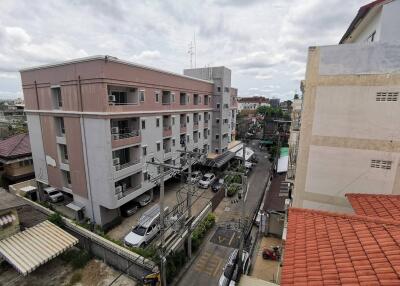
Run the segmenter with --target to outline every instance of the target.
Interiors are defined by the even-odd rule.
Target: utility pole
[[[242,176],[242,192],[241,213],[241,236],[238,254],[238,270],[239,276],[242,272],[243,268],[243,260],[242,262],[243,257],[243,253],[245,234],[245,202],[247,190],[247,176],[245,176],[245,173]],[[243,162],[244,172],[245,172],[245,168],[246,158],[245,156],[246,152],[246,144],[244,140],[243,142],[243,159],[242,157]]]
[[[192,216],[192,212],[191,208],[192,202],[192,184],[191,179],[192,167],[192,163],[191,159],[192,155],[190,154],[189,153],[188,163],[189,164],[188,169],[189,185],[189,189],[187,193],[188,216],[189,221],[190,220]],[[192,248],[191,229],[191,225],[189,225],[189,232],[187,244],[187,250],[188,258],[190,259],[192,255]],[[186,153],[185,153],[187,157],[188,154]]]

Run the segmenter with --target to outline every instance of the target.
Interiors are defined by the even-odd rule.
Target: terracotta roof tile
[[[397,220],[400,216],[400,195],[369,194],[355,194],[351,193],[345,195],[351,204],[356,214],[361,215],[374,217],[378,217],[388,219],[392,219]]]
[[[25,156],[29,156],[31,153],[31,148],[28,134],[19,134],[8,138],[1,141],[0,142],[0,157],[7,159],[11,159]]]
[[[288,216],[288,229],[283,262],[281,285],[300,285],[305,283],[309,285],[354,285],[400,285],[400,222],[392,220],[356,215],[341,214],[305,209],[290,208]]]

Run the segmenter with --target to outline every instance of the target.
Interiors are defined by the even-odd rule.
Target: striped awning
[[[26,275],[55,257],[74,245],[78,243],[78,239],[63,230],[59,227],[48,221],[45,221],[37,225],[24,231],[18,233],[0,241],[0,255],[14,267],[17,271],[23,275]]]

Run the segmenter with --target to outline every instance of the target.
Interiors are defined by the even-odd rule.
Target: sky
[[[300,80],[304,78],[308,46],[337,44],[357,12],[358,8],[372,0],[205,0],[142,0],[138,1],[122,0],[108,1],[104,0],[43,0],[39,1],[25,0],[0,0],[0,99],[23,97],[18,69],[82,57],[97,55],[109,55],[133,62],[179,73],[190,66],[189,43],[196,37],[196,67],[224,65],[232,70],[232,86],[237,87],[239,96],[244,97],[259,95],[271,98],[291,99],[296,91],[299,91]]]

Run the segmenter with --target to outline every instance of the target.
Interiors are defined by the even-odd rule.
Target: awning
[[[78,239],[63,230],[57,226],[48,221],[45,221],[37,225],[24,231],[18,233],[0,241],[0,255],[14,267],[17,271],[23,275],[26,275],[55,257],[74,245],[78,243]]]
[[[221,155],[213,159],[207,159],[205,163],[203,165],[210,167],[215,167],[219,168],[235,157],[235,153],[228,151],[226,152],[225,152]]]
[[[278,160],[277,169],[277,173],[287,172],[288,170],[288,165],[289,157],[287,156],[283,156],[285,157],[280,157]]]
[[[253,156],[254,152],[251,148],[247,147],[246,148],[245,159],[246,161],[250,159]],[[243,149],[242,149],[238,151],[237,151],[235,156],[237,157],[235,158],[242,159],[243,157]]]
[[[36,187],[32,186],[25,186],[27,187],[20,188],[20,191],[23,193],[28,193],[32,191],[35,191],[36,189]]]
[[[67,207],[73,210],[73,211],[77,211],[76,212],[83,209],[85,206],[79,203],[74,201],[75,202],[72,202],[66,205],[66,207]]]

